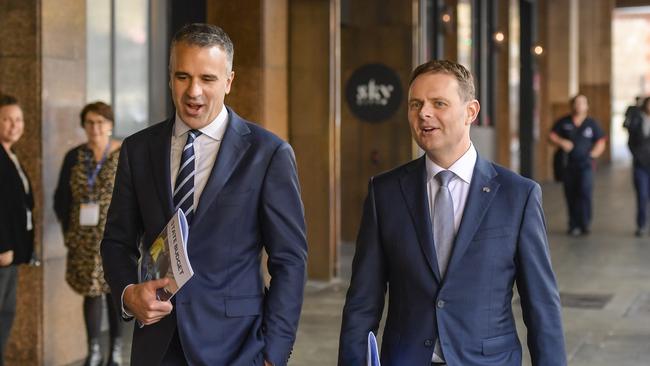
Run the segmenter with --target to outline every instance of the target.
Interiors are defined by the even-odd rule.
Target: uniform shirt
[[[605,136],[603,131],[594,119],[587,117],[579,127],[574,124],[571,116],[566,116],[557,121],[551,130],[561,138],[569,140],[574,144],[574,148],[569,152],[568,159],[569,166],[578,167],[583,167],[590,166],[592,159],[590,155],[591,151],[596,143]]]

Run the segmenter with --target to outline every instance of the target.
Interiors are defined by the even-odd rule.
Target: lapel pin
[[[484,187],[482,188],[483,192],[489,193],[490,192],[490,188],[486,186],[487,187]]]

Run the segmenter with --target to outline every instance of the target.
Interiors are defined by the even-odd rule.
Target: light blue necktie
[[[448,186],[455,174],[448,170],[443,170],[434,176],[440,185],[434,201],[433,227],[434,235],[434,240],[438,264],[441,277],[444,277],[451,254],[455,234],[454,219],[454,214],[452,196]]]
[[[441,278],[444,278],[449,260],[451,255],[455,232],[453,202],[451,193],[448,186],[455,174],[448,170],[443,170],[434,176],[440,185],[435,197],[434,205],[433,222],[434,242],[436,251],[436,255]],[[435,343],[434,352],[440,361],[444,360],[440,345],[440,339],[438,338]]]
[[[187,140],[182,152],[179,170],[175,183],[175,187],[173,197],[174,211],[181,208],[185,214],[188,224],[190,224],[194,213],[194,187],[195,165],[195,156],[193,142],[202,133],[197,130],[189,130]]]

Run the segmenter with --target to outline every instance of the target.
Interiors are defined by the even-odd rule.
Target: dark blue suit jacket
[[[304,217],[293,151],[287,143],[260,127],[244,120],[229,109],[229,121],[215,164],[200,199],[189,230],[188,251],[195,275],[176,295],[175,308],[171,315],[152,325],[134,329],[131,365],[159,365],[176,327],[189,365],[261,365],[263,357],[277,365],[286,365],[294,342],[303,299],[307,252]],[[170,171],[170,152],[173,118],[132,135],[125,140],[122,147],[114,191],[101,247],[105,276],[119,305],[122,292],[127,284],[137,283],[138,243],[149,246],[173,214]],[[265,296],[260,266],[263,246],[269,254],[268,268],[273,279]]]
[[[425,161],[423,157],[371,180],[357,243],[351,282],[344,309],[339,352],[339,365],[365,365],[367,336],[369,331],[377,331],[382,314],[387,286],[389,307],[383,335],[381,365],[430,365],[435,342],[439,335],[444,356],[449,366],[521,366],[522,351],[517,335],[512,311],[513,283],[517,283],[525,323],[528,331],[528,344],[534,366],[564,366],[566,362],[559,296],[549,254],[539,185],[512,172],[479,158],[476,163],[465,208],[446,275],[442,280],[437,265],[427,199]]]

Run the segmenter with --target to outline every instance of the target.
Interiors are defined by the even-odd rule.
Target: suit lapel
[[[456,237],[454,246],[447,273],[452,272],[466,251],[489,206],[496,194],[499,188],[499,183],[493,179],[497,174],[492,165],[478,156],[474,170],[464,211],[460,226]]]
[[[171,185],[170,164],[171,138],[174,121],[174,117],[161,126],[156,135],[150,140],[149,146],[150,160],[152,171],[152,178],[165,214],[165,218],[169,219],[173,214]]]
[[[246,135],[250,134],[250,130],[242,119],[228,107],[229,117],[228,125],[219,149],[217,158],[211,172],[205,187],[200,197],[196,213],[191,225],[194,226],[202,219],[206,210],[214,200],[222,189],[241,160],[250,146],[250,142],[247,140]]]
[[[433,239],[426,183],[426,170],[424,156],[407,166],[407,172],[400,179],[401,190],[408,207],[411,218],[416,229],[419,242],[430,268],[438,282],[440,282],[440,277]]]

